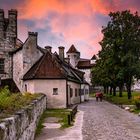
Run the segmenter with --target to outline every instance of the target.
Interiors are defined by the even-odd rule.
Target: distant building
[[[92,67],[96,64],[95,63],[97,58],[96,55],[92,55],[94,56],[90,59],[80,58],[80,52],[76,49],[74,45],[72,45],[67,52],[67,58],[69,58],[70,63],[74,68],[79,69],[79,70],[84,72],[85,74],[84,73],[84,78],[87,84],[89,84],[89,88],[91,88],[87,90],[91,92],[92,92],[92,88],[91,77],[92,79],[91,74]],[[81,92],[85,94],[86,92],[87,91],[83,91]]]

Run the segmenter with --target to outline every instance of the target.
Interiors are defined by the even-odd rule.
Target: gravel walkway
[[[105,101],[101,102],[96,102],[95,99],[90,99],[88,102],[80,104],[78,109],[84,112],[83,128],[82,129],[83,136],[83,140],[140,140],[140,117],[137,116],[122,109],[115,105],[113,105]]]

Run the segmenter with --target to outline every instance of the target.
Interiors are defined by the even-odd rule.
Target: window
[[[77,97],[77,89],[75,89],[75,97]]]
[[[4,73],[4,59],[0,59],[0,73]]]
[[[27,85],[25,83],[25,90],[27,93]]]
[[[70,97],[74,96],[73,95],[73,90],[74,89],[70,88]]]
[[[88,89],[85,89],[85,94],[88,94],[89,90],[88,92]]]
[[[53,95],[58,95],[58,88],[53,88]]]

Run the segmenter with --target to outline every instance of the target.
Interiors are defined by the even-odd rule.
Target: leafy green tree
[[[120,11],[108,14],[110,15],[111,21],[110,20],[105,28],[104,26],[102,32],[104,36],[102,41],[101,42],[102,50],[103,52],[109,50],[111,50],[112,54],[111,60],[115,68],[113,68],[117,71],[113,73],[116,77],[116,79],[118,79],[122,82],[119,82],[120,87],[122,86],[124,82],[125,82],[127,89],[128,95],[128,99],[132,98],[131,97],[131,88],[133,77],[138,77],[140,72],[140,68],[139,70],[140,64],[140,18],[137,12],[133,14],[129,11],[125,11],[119,12]]]

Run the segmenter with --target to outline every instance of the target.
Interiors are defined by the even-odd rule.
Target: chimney
[[[33,42],[37,45],[37,39],[38,33],[36,32],[28,32],[28,39],[29,37],[32,41]]]
[[[50,46],[45,46],[45,49],[51,53],[51,51],[52,47]]]
[[[64,48],[65,47],[61,46],[57,48],[59,48],[59,56],[62,61],[64,60]]]
[[[8,11],[8,20],[9,18],[8,31],[7,29],[8,33],[7,36],[11,35],[10,36],[10,37],[14,37],[17,38],[17,10],[13,9],[9,10]]]

